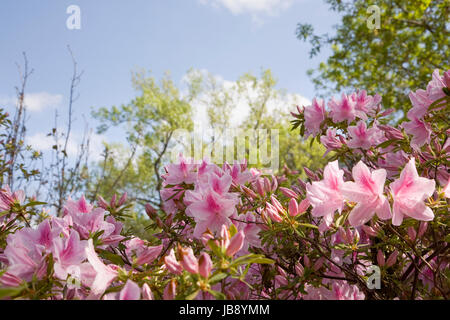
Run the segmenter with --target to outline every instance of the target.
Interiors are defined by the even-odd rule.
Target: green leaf
[[[222,280],[228,276],[226,273],[218,273],[214,275],[209,279],[208,283],[212,285],[217,283]]]
[[[208,290],[209,293],[213,295],[216,299],[221,300],[225,300],[226,298],[226,297],[223,293],[216,291],[209,289],[211,290]]]
[[[198,294],[200,290],[199,288],[198,290],[197,290],[190,294],[186,297],[186,300],[191,300],[195,299]]]
[[[2,298],[9,297],[13,297],[20,294],[21,292],[24,288],[23,286],[18,286],[20,287],[6,287],[0,288],[0,299]]]

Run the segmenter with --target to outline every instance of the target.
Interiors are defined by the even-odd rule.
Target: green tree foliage
[[[445,70],[449,68],[449,33],[448,26],[450,6],[449,0],[339,0],[325,0],[335,12],[339,13],[342,17],[335,34],[315,35],[312,25],[299,23],[297,30],[297,39],[309,41],[312,47],[310,53],[311,57],[317,55],[323,46],[331,46],[332,55],[315,70],[308,71],[314,82],[317,89],[326,94],[335,93],[351,88],[365,89],[370,93],[383,92],[383,105],[405,111],[410,107],[406,94],[411,90],[425,87],[433,70],[437,68]],[[369,29],[367,21],[374,13],[366,11],[372,4],[380,8],[380,28]]]
[[[102,133],[113,127],[120,127],[125,130],[125,134],[129,147],[124,147],[120,145],[105,145],[104,159],[93,172],[92,182],[89,187],[91,198],[95,198],[99,194],[109,197],[117,190],[129,192],[129,199],[133,199],[140,203],[152,203],[156,206],[160,204],[159,190],[162,182],[161,178],[162,168],[167,161],[166,157],[168,152],[174,143],[173,134],[175,130],[180,128],[192,130],[192,108],[190,103],[192,91],[187,95],[182,95],[167,73],[159,83],[144,71],[133,73],[132,83],[139,95],[128,104],[119,107],[101,108],[93,112],[93,116],[101,122],[97,132]]]

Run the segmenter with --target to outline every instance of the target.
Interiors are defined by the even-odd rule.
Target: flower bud
[[[180,263],[184,269],[193,274],[197,274],[199,272],[199,268],[198,261],[193,252],[192,248],[184,248],[180,247],[179,250],[180,255],[181,259]]]
[[[300,277],[302,277],[304,273],[304,267],[300,264],[302,263],[298,262],[295,265],[295,270],[296,274]]]
[[[278,186],[278,181],[276,177],[272,175],[272,178],[271,191],[274,192],[277,190]]]
[[[145,210],[150,219],[154,219],[154,218],[156,214],[156,209],[151,206],[151,204],[147,203],[145,206]]]
[[[305,253],[304,258],[304,265],[309,268],[310,266],[311,268],[311,263],[309,258]]]
[[[231,257],[236,253],[243,247],[245,236],[243,231],[241,229],[241,231],[234,235],[229,244],[226,251],[226,255],[230,256]]]
[[[306,167],[303,168],[306,175],[313,181],[319,180],[317,175],[309,169]]]
[[[319,257],[321,258],[317,259],[313,267],[314,271],[317,271],[321,269],[325,261],[325,258],[323,257]]]
[[[427,229],[428,223],[423,221],[420,224],[417,236],[417,238],[422,238],[422,237],[425,233]]]
[[[113,208],[117,207],[116,206],[116,198],[117,198],[116,194],[114,194],[111,199],[110,203],[110,207]]]
[[[302,214],[302,213],[306,212],[307,208],[308,209],[310,205],[310,203],[308,199],[303,199],[300,203],[298,207],[298,214]]]
[[[258,197],[256,193],[252,190],[247,187],[241,185],[242,190],[247,194],[250,198],[255,199]]]
[[[126,202],[127,198],[127,192],[124,192],[124,193],[119,200],[118,205],[119,207],[123,205]]]
[[[102,196],[98,196],[98,200],[97,203],[99,207],[105,209],[105,211],[108,207],[108,204]]]
[[[289,209],[288,207],[289,214],[291,217],[295,217],[299,212],[299,209],[297,201],[296,202],[295,198],[292,198],[289,203]]]
[[[264,180],[262,178],[258,178],[255,183],[256,188],[258,193],[263,197],[265,194],[265,192],[263,182]]]
[[[380,250],[378,250],[377,255],[377,262],[380,267],[383,267],[385,264],[385,257],[382,251]]]
[[[199,272],[202,277],[207,278],[208,278],[211,272],[212,266],[213,265],[210,256],[205,252],[204,252],[200,255],[199,262]]]
[[[270,180],[266,177],[263,178],[264,184],[264,188],[265,192],[270,192],[271,190],[271,185]]]
[[[399,250],[395,250],[389,257],[386,262],[386,266],[389,267],[390,267],[396,263],[397,257],[399,252],[397,251]]]
[[[175,274],[181,274],[183,270],[183,268],[179,262],[177,260],[173,249],[171,249],[169,253],[164,259],[165,265],[167,269],[171,272]]]
[[[296,198],[299,196],[295,193],[296,192],[288,188],[282,187],[279,188],[280,190],[283,194],[284,195],[289,198]]]
[[[143,287],[142,285],[142,296],[143,300],[153,300],[153,295],[151,290],[147,283],[144,283]]]
[[[230,241],[229,237],[230,237],[227,227],[224,225],[223,224],[221,229],[220,236],[221,238],[220,242],[220,246],[225,248],[228,247]]]
[[[371,227],[366,225],[362,225],[362,228],[365,233],[369,236],[372,236],[373,237],[377,236],[377,232]]]
[[[266,209],[265,211],[270,219],[275,222],[279,222],[283,221],[283,219],[278,213],[276,209],[268,203],[266,205]]]
[[[165,289],[163,295],[163,299],[166,300],[174,300],[176,295],[176,283],[175,279],[172,279],[168,284]]]
[[[414,228],[415,227],[410,226],[407,230],[408,234],[409,237],[412,242],[414,242],[416,238],[417,233],[416,232]]]
[[[284,211],[284,209],[280,202],[278,201],[274,195],[272,195],[271,198],[271,202],[272,204],[276,209],[279,213],[283,213]]]

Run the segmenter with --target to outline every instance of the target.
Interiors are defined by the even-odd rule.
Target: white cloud
[[[259,14],[273,15],[278,13],[290,7],[295,0],[200,0],[200,3],[205,4],[209,4],[217,7],[220,6],[224,7],[229,10],[232,14],[236,15],[240,14],[247,13],[254,15]]]
[[[47,133],[39,132],[35,134],[27,137],[26,140],[27,145],[31,145],[33,149],[43,152],[47,152],[51,150],[55,144],[54,138],[51,136],[47,136]],[[106,140],[106,137],[103,135],[94,134],[90,134],[89,139],[89,161],[98,161],[101,159],[101,155],[103,151],[103,146],[102,142]],[[76,132],[72,133],[68,141],[67,148],[67,154],[70,159],[77,156],[81,142],[82,142],[83,136],[81,133]],[[61,149],[64,142],[64,140],[62,137],[59,142]],[[62,132],[62,128],[60,128],[60,132]]]
[[[29,111],[35,111],[35,112],[44,110],[44,109],[53,107],[54,108],[60,106],[63,100],[63,96],[59,94],[53,94],[46,92],[40,92],[36,93],[25,93],[25,99],[24,103]],[[17,105],[17,98],[15,97],[0,96],[0,105]]]
[[[249,115],[250,109],[248,102],[245,98],[234,90],[231,90],[236,84],[236,82],[223,79],[220,75],[213,75],[219,87],[221,86],[226,90],[230,90],[233,103],[233,109],[231,112],[230,120],[229,122],[233,128],[235,128],[242,124]],[[276,97],[272,98],[267,101],[267,112],[270,114],[277,114],[280,116],[289,116],[289,112],[296,110],[295,105],[303,106],[310,105],[311,101],[307,98],[295,93],[287,93]],[[209,93],[204,93],[192,102],[194,114],[193,118],[195,124],[199,130],[206,130],[210,127],[207,113],[207,109],[209,105],[207,97]],[[249,85],[247,89],[248,95],[251,100],[256,99],[260,93]],[[206,70],[199,70],[204,75],[208,74]]]

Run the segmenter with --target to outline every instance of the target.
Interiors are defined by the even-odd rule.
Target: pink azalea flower
[[[224,195],[219,194],[210,188],[202,192],[201,200],[192,202],[186,209],[186,214],[194,218],[196,225],[194,231],[194,237],[199,238],[208,229],[213,232],[219,232],[223,224],[229,226],[231,222],[230,218],[236,210],[235,206],[238,202],[237,198],[234,194],[228,193]]]
[[[86,244],[86,240],[80,241],[79,235],[77,231],[73,230],[71,233],[69,238],[61,238],[61,237],[53,239],[53,255],[55,263],[54,264],[55,275],[62,280],[66,279],[71,270],[68,270],[72,267],[77,267],[84,261],[86,257],[85,252]]]
[[[23,190],[19,190],[13,193],[8,185],[7,185],[0,189],[0,212],[10,210],[11,206],[16,202],[20,204],[25,200],[25,194]]]
[[[427,112],[429,105],[433,102],[429,97],[426,91],[421,89],[420,89],[415,92],[411,92],[409,95],[410,100],[413,106],[414,107],[410,109],[407,114],[408,119],[413,120],[417,118],[419,119],[423,117]]]
[[[403,123],[402,126],[405,130],[406,133],[412,135],[413,137],[411,141],[411,146],[417,150],[425,144],[429,144],[431,139],[430,138],[432,131],[430,125],[426,122],[415,117],[412,121]]]
[[[324,156],[329,152],[335,149],[337,149],[341,148],[343,143],[346,143],[345,139],[341,138],[336,135],[336,129],[332,128],[328,128],[325,136],[321,136],[320,140],[323,145],[327,148],[327,150],[324,155]]]
[[[365,120],[367,120],[367,114],[372,114],[375,107],[380,104],[381,100],[381,96],[377,94],[373,97],[366,94],[368,93],[364,90],[353,93],[350,98],[356,103],[355,108],[355,113],[358,118]]]
[[[71,216],[73,223],[73,228],[79,232],[81,239],[88,239],[93,234],[99,231],[104,231],[100,238],[101,239],[105,239],[115,232],[116,228],[116,224],[109,223],[104,220],[105,210],[102,208],[93,208],[93,206],[87,203],[83,195],[79,201],[68,200],[65,205],[64,211],[66,216]]]
[[[316,100],[316,98],[314,98],[311,105],[304,108],[304,115],[305,123],[304,123],[306,131],[306,136],[312,135],[315,136],[320,132],[320,126],[325,119],[325,103],[323,99]]]
[[[406,165],[402,171],[399,178],[389,185],[394,200],[393,209],[393,216],[392,223],[397,226],[402,224],[404,216],[408,216],[417,220],[426,221],[431,221],[434,217],[433,211],[425,205],[424,200],[432,195],[435,189],[435,181],[427,178],[419,177],[415,164],[415,160],[413,157]]]
[[[153,261],[158,257],[161,252],[163,247],[162,245],[156,246],[147,246],[146,242],[136,237],[135,237],[123,243],[126,246],[125,253],[128,259],[132,262],[135,258],[135,263],[139,265],[151,263]]]
[[[87,247],[85,249],[85,253],[88,260],[90,264],[96,273],[95,278],[91,286],[91,291],[90,298],[97,298],[103,294],[104,292],[118,275],[118,272],[109,265],[105,265],[96,254],[92,239],[89,239]]]
[[[444,81],[444,77],[440,76],[439,71],[439,69],[435,69],[432,74],[432,80],[428,83],[427,88],[427,93],[430,100],[435,101],[445,96],[445,92],[444,94],[443,89],[446,85]],[[445,72],[448,73],[449,71]]]
[[[350,148],[361,148],[366,150],[370,148],[371,146],[379,144],[384,135],[384,134],[380,129],[374,126],[368,130],[365,121],[359,121],[356,126],[349,126],[348,129],[349,135],[351,138],[347,144]]]
[[[357,203],[350,213],[348,218],[351,225],[355,227],[362,225],[372,218],[375,213],[377,214],[379,218],[385,220],[392,217],[390,206],[388,200],[383,194],[386,177],[386,170],[381,169],[370,172],[369,168],[360,160],[357,165],[353,167],[352,173],[355,182],[345,182],[342,187],[342,194],[349,200]]]
[[[183,183],[190,184],[194,183],[197,179],[197,172],[194,170],[197,169],[197,166],[192,159],[185,159],[180,153],[179,162],[177,163],[173,163],[169,164],[166,168],[167,173],[163,177],[166,183],[170,185],[175,185]]]
[[[327,226],[331,225],[335,211],[338,210],[340,213],[344,204],[343,198],[341,192],[341,188],[344,182],[343,178],[344,172],[343,170],[339,169],[338,160],[331,162],[324,168],[324,179],[320,181],[315,181],[306,186],[307,193],[306,197],[312,206],[312,215],[315,217],[323,217]]]
[[[253,180],[254,178],[252,173],[246,168],[247,164],[246,159],[242,165],[235,161],[231,169],[227,167],[224,171],[227,173],[229,173],[231,177],[234,184],[239,185],[243,185],[248,182]]]
[[[338,123],[347,120],[348,124],[354,120],[355,120],[356,114],[355,112],[356,102],[348,96],[343,93],[340,101],[336,100],[334,97],[327,103],[331,110],[330,114],[334,123]]]

